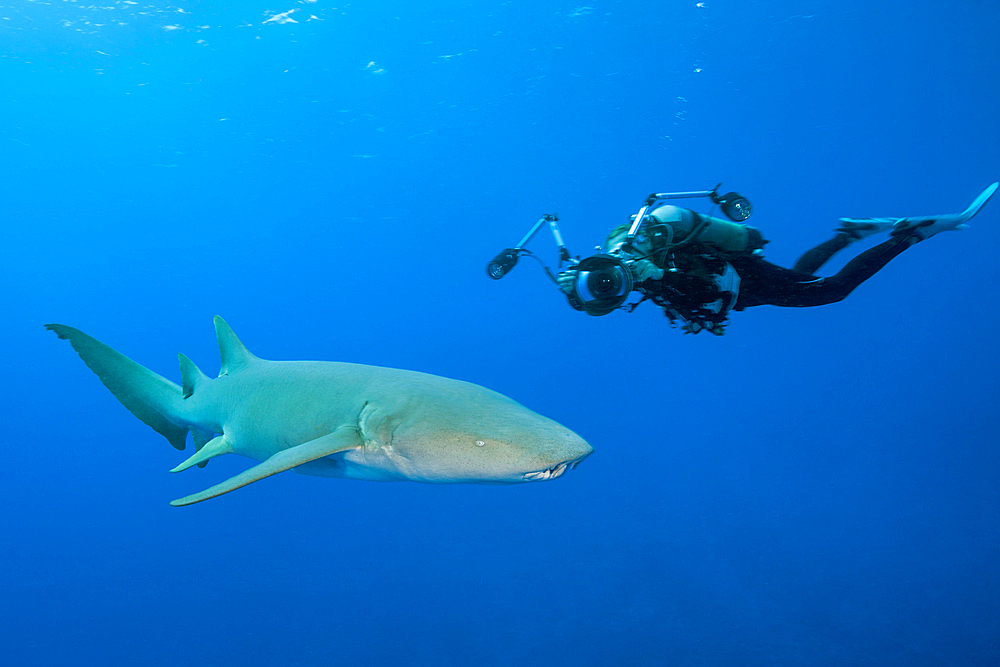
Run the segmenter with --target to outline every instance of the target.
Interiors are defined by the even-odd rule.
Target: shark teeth
[[[557,478],[564,474],[567,469],[575,469],[580,462],[590,454],[589,453],[579,458],[557,464],[545,470],[526,473],[523,476],[523,481],[542,481]]]
[[[562,475],[571,465],[575,467],[575,461],[573,462],[564,462],[547,469],[540,471],[525,473],[523,477],[523,481],[542,481],[556,478]]]

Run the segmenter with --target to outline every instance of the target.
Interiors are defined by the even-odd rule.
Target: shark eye
[[[486,445],[485,441],[479,440],[477,440],[475,444],[481,447]]]

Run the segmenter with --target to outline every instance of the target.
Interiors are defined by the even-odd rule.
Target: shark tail
[[[134,415],[168,440],[172,446],[179,450],[184,450],[188,427],[181,418],[184,411],[183,401],[185,389],[124,356],[110,347],[77,329],[59,324],[46,324],[46,329],[53,331],[60,339],[69,340],[81,358],[120,402]],[[201,378],[189,378],[190,389],[201,383]]]

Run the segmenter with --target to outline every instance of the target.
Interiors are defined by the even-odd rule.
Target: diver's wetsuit
[[[726,257],[741,278],[738,297],[733,309],[739,311],[749,307],[764,305],[791,307],[806,307],[822,305],[842,300],[859,285],[873,275],[895,257],[918,241],[918,237],[911,235],[896,236],[862,253],[849,262],[839,273],[829,277],[818,277],[813,274],[838,251],[850,244],[852,239],[844,234],[839,234],[832,239],[805,253],[791,270],[781,267],[749,254]]]

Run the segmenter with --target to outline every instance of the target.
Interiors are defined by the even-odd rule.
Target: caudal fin
[[[118,400],[138,418],[163,436],[178,450],[184,450],[188,427],[177,422],[183,411],[183,395],[181,387],[122,355],[110,347],[77,329],[59,324],[45,324],[46,328],[56,333],[60,339],[69,340],[81,358]]]

